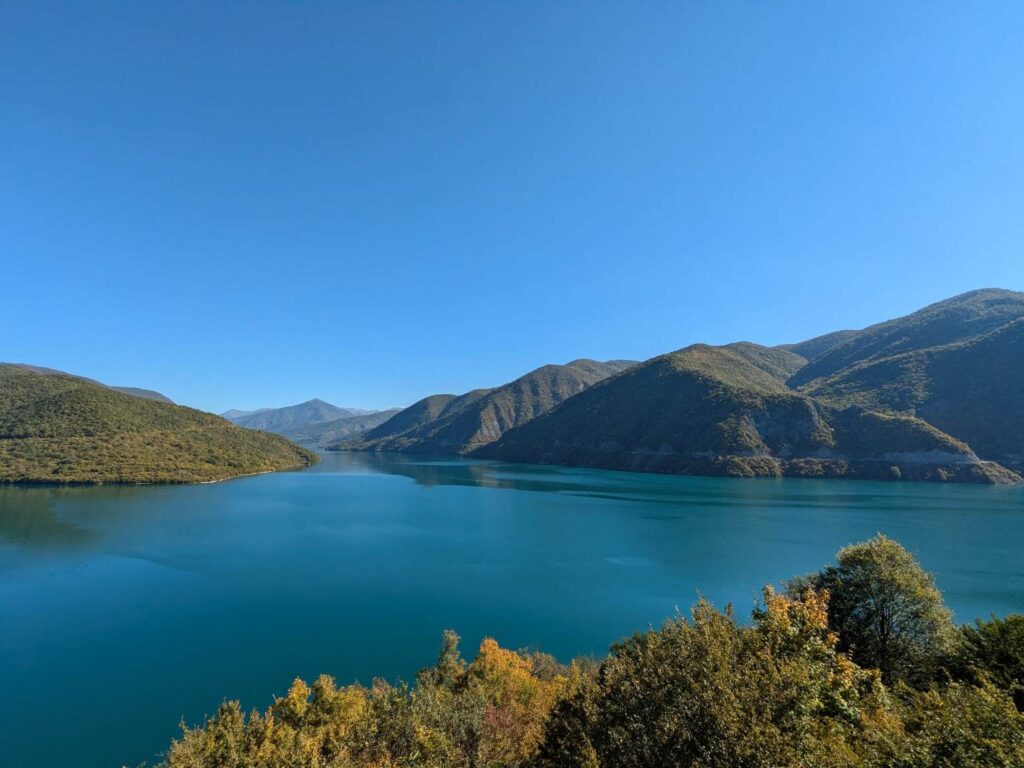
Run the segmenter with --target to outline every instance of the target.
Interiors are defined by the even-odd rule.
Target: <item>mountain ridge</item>
[[[68,373],[57,369],[21,363],[8,363],[0,362],[0,366],[11,366],[42,375],[61,375],[80,379],[106,388],[115,391],[138,398],[154,400],[170,404],[175,404],[173,400],[157,391],[143,388],[108,385],[90,378]]]
[[[234,409],[225,412],[220,415],[238,425],[250,429],[280,433],[314,424],[369,414],[363,409],[350,409],[334,405],[318,398],[314,398],[294,405],[277,408],[263,408],[252,411],[241,411]]]
[[[508,429],[526,422],[596,382],[627,369],[634,362],[619,360],[601,362],[587,359],[578,359],[563,365],[545,365],[499,387],[474,390],[462,395],[434,395],[419,401],[380,426],[353,439],[332,444],[327,447],[334,450],[363,450],[450,454],[462,454],[496,439]]]
[[[495,442],[472,451],[471,457],[659,472],[761,476],[901,478],[1006,482],[1017,479],[1003,467],[979,460],[969,446],[917,418],[869,411],[858,407],[838,409],[788,389],[780,379],[750,361],[770,349],[743,345],[741,355],[733,345],[718,347],[699,344],[655,358],[597,384],[524,425],[511,429]]]
[[[904,343],[899,351],[888,354],[876,353],[827,375],[811,379],[800,386],[798,391],[838,405],[855,405],[917,416],[970,444],[982,457],[1024,470],[1024,395],[1024,294],[1019,294],[1017,317],[988,330],[973,329],[963,338],[932,346],[911,346]],[[1003,311],[999,320],[1007,319],[1012,313]]]
[[[985,334],[1020,317],[1024,306],[1024,293],[1000,289],[987,288],[970,291],[929,305],[908,315],[878,323],[856,332],[849,338],[833,346],[794,374],[789,383],[792,388],[798,388],[813,380],[837,373],[844,368],[873,359],[878,359],[902,352],[943,345]]]

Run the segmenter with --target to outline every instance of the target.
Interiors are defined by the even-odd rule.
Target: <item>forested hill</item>
[[[793,376],[788,383],[802,393],[842,406],[857,405],[873,409],[917,416],[970,445],[980,456],[1024,471],[1024,337],[1024,293],[999,290],[981,290],[940,302],[908,316],[870,327],[836,345]]]
[[[317,460],[316,455],[279,436],[243,429],[217,416],[181,406],[125,394],[84,379],[60,373],[37,373],[21,366],[0,364],[0,483],[176,483],[214,481],[242,475],[307,466]]]
[[[463,454],[497,439],[508,430],[527,422],[587,388],[634,365],[633,361],[614,360],[605,362],[581,359],[562,365],[546,365],[500,387],[472,391],[461,396],[437,395],[425,398],[378,427],[355,438],[340,442],[330,447],[354,450],[393,451],[426,454]]]
[[[1024,317],[1024,293],[999,289],[983,289],[962,294],[933,304],[906,316],[886,321],[855,332],[844,332],[845,336],[836,337],[833,344],[793,376],[790,383],[794,388],[835,375],[844,370],[906,353],[931,349],[979,338]]]
[[[654,359],[590,388],[472,454],[483,458],[661,472],[761,476],[895,478],[997,482],[1015,479],[1006,469],[979,460],[969,446],[913,416],[880,413],[856,407],[838,408],[790,390],[785,383],[785,369],[773,364],[772,350],[745,344],[720,347],[697,345]]]
[[[677,473],[993,482],[1018,482],[1024,469],[1024,294],[1000,289],[984,289],[956,296],[913,313],[860,330],[840,330],[802,342],[770,348],[746,342],[717,346],[698,344],[587,379],[569,377],[576,363],[539,369],[503,387],[424,399],[375,429],[328,447],[344,449],[468,455],[503,460]]]

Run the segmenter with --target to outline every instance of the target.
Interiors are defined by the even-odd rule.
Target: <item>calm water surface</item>
[[[688,607],[699,594],[747,613],[762,585],[818,568],[842,545],[883,532],[903,542],[932,571],[959,619],[1024,611],[1024,489],[901,483],[687,478],[477,462],[332,454],[315,468],[203,486],[138,488],[0,489],[0,753],[11,768],[105,768],[151,761],[168,743],[180,718],[196,723],[225,697],[240,698],[246,707],[264,707],[296,677],[328,672],[343,681],[406,677],[433,660],[443,628],[457,629],[469,654],[485,633],[512,647],[535,646],[562,657],[603,653],[610,642]]]

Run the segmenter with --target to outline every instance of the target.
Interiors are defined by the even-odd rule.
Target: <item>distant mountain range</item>
[[[265,408],[248,412],[233,410],[220,414],[225,418],[241,426],[251,429],[275,432],[338,419],[359,415],[352,410],[336,406],[319,399],[313,399],[296,405],[278,408]]]
[[[0,364],[0,482],[31,483],[172,483],[213,481],[241,475],[301,467],[317,461],[316,455],[279,436],[243,429],[217,416],[155,399],[122,392],[81,377],[29,366]]]
[[[366,430],[381,424],[400,410],[396,408],[385,411],[336,406],[319,399],[314,399],[291,406],[276,408],[264,408],[252,411],[232,409],[220,415],[240,426],[250,429],[278,433],[309,447],[323,447],[328,443]]]
[[[619,360],[604,362],[582,359],[563,365],[546,365],[500,387],[476,390],[460,395],[434,395],[419,401],[382,424],[357,436],[329,445],[335,449],[414,452],[432,454],[465,454],[497,440],[510,429],[523,425],[598,382],[629,368],[635,362]]]
[[[335,449],[457,454],[505,460],[663,472],[747,476],[843,477],[1015,483],[1024,467],[1024,293],[990,289],[963,294],[904,317],[859,330],[845,330],[773,349],[745,342],[723,346],[694,345],[633,366],[623,363],[615,370],[595,368],[572,387],[554,386],[557,396],[543,395],[535,379],[551,376],[540,372],[576,366],[547,366],[501,388],[425,398],[374,429],[330,446]]]
[[[393,408],[382,411],[372,411],[352,416],[305,425],[291,429],[281,431],[280,434],[301,445],[316,449],[322,449],[343,439],[358,435],[374,428],[386,422],[403,409]]]

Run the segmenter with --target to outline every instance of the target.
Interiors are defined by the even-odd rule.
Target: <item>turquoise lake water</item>
[[[688,608],[700,594],[747,615],[762,586],[821,567],[843,545],[883,532],[901,541],[932,571],[959,620],[1024,611],[1024,492],[1023,488],[812,480],[746,480],[662,476],[466,461],[330,454],[315,468],[203,486],[0,490],[0,753],[11,768],[106,768],[154,761],[176,733],[179,720],[198,722],[227,696],[262,709],[297,676],[331,673],[342,682],[405,677],[433,661],[443,628],[462,633],[467,656],[485,634],[510,647],[536,647],[566,659],[579,654],[603,654],[610,642]]]

